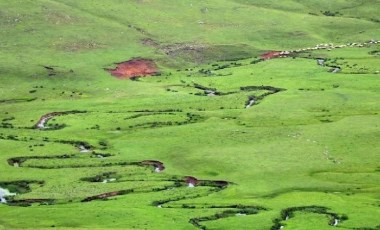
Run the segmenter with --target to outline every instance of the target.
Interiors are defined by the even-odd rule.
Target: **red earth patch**
[[[145,59],[131,59],[131,60],[119,63],[117,63],[117,67],[113,69],[105,69],[114,76],[119,78],[122,79],[127,79],[135,77],[148,76],[150,76],[158,73],[158,68],[155,63],[151,60]]]
[[[260,56],[262,60],[263,59],[266,60],[279,57],[283,54],[282,53],[281,51],[272,51],[265,53]]]

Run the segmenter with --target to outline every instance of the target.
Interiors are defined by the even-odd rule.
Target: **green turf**
[[[301,1],[296,0],[276,1],[224,0],[195,1],[187,0],[82,1],[64,0],[0,1],[0,186],[18,194],[6,204],[0,204],[0,229],[184,229],[279,229],[333,229],[331,215],[339,219],[337,227],[348,229],[378,229],[380,225],[380,174],[379,139],[380,115],[379,45],[367,41],[379,39],[379,0]],[[135,80],[117,79],[103,69],[135,57],[151,59],[159,66],[160,75]],[[289,51],[329,43],[343,45],[354,42],[367,45],[292,53],[290,57],[257,61],[260,55],[270,50]],[[47,122],[49,128],[40,130],[34,127],[43,114],[65,111],[82,111],[55,117]],[[165,171],[154,173],[154,167],[142,164],[143,160],[156,160],[164,163]],[[189,189],[184,176],[192,176],[204,181],[198,186]],[[120,191],[116,196],[84,202],[87,198]],[[80,141],[92,146],[89,153],[80,153]],[[290,208],[299,208],[287,219],[282,215]],[[218,96],[206,96],[205,89],[216,91]],[[229,186],[217,186],[214,181],[229,181]],[[316,58],[324,58],[326,66],[318,66]],[[342,69],[337,73],[328,72],[335,65]],[[256,103],[251,107],[245,107],[253,97]],[[117,179],[108,183],[102,183],[104,179]]]

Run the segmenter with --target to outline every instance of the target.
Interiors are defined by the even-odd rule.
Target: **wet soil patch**
[[[159,72],[157,65],[151,60],[147,59],[135,58],[137,59],[132,59],[128,61],[117,63],[117,67],[113,69],[104,69],[107,71],[112,75],[120,79],[130,79],[135,77],[139,77],[150,76],[158,74]]]

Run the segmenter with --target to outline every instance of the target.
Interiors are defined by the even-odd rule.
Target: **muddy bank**
[[[42,116],[39,120],[35,126],[37,128],[42,129],[46,128],[45,126],[49,119],[50,120],[52,118],[56,116],[59,116],[63,114],[60,112],[53,112]]]
[[[107,71],[112,75],[120,79],[130,79],[136,77],[150,76],[158,74],[159,72],[157,65],[151,60],[147,59],[137,58],[136,59],[132,59],[128,61],[117,63],[117,67],[113,69],[104,69]]]
[[[190,187],[194,187],[198,185],[199,184],[199,180],[196,178],[191,176],[187,176],[184,178],[184,182],[189,185],[187,186]]]
[[[133,189],[129,189],[127,190],[123,190],[111,192],[104,193],[97,195],[88,197],[82,200],[81,202],[89,202],[95,200],[106,200],[108,198],[116,196],[123,195],[134,192],[134,190]]]
[[[188,186],[189,187],[201,186],[205,186],[221,188],[226,188],[230,183],[231,182],[220,180],[200,180],[194,177],[190,176],[186,176],[183,180]]]
[[[162,162],[154,160],[146,160],[141,162],[141,165],[149,166],[153,166],[154,167],[154,171],[158,173],[158,172],[162,172],[165,168],[164,164]]]
[[[86,111],[81,111],[76,110],[72,111],[58,112],[53,112],[43,115],[39,120],[34,126],[35,128],[40,129],[45,129],[50,128],[46,126],[48,121],[53,118],[57,116],[67,115],[69,114],[86,113]]]

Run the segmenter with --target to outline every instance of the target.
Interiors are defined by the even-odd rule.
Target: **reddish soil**
[[[158,73],[158,68],[155,63],[151,60],[143,59],[133,59],[128,61],[117,63],[117,67],[114,69],[105,69],[114,76],[119,78],[122,79],[127,79],[135,77],[148,76],[153,75]]]
[[[282,53],[281,51],[271,51],[266,53],[265,53],[260,56],[260,58],[266,60],[279,57],[283,54]]]
[[[199,183],[198,179],[194,177],[190,176],[186,176],[184,179],[185,183],[194,185],[195,186]]]

